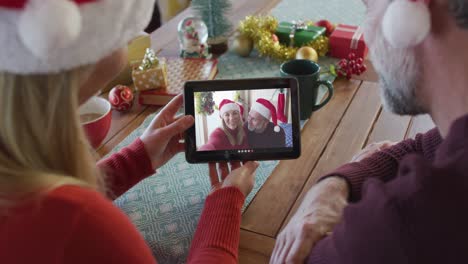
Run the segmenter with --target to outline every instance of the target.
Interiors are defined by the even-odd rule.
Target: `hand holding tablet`
[[[284,159],[292,159],[300,156],[300,138],[298,88],[296,78],[265,78],[259,79],[202,81],[186,82],[184,91],[185,109],[187,115],[194,115],[196,124],[187,131],[185,140],[186,146],[186,158],[188,162],[195,163],[222,161],[273,160]]]

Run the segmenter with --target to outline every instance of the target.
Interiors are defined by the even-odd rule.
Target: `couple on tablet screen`
[[[248,114],[247,122],[244,122],[244,107],[241,105],[228,99],[223,99],[219,106],[219,113],[221,121],[221,126],[215,129],[210,135],[207,143],[199,148],[200,151],[221,150],[249,149],[260,148],[280,148],[286,146],[285,130],[279,126],[275,106],[269,101],[260,97],[252,106]]]

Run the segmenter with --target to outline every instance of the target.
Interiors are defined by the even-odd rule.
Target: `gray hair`
[[[451,12],[455,19],[458,26],[464,29],[468,29],[468,0],[449,0],[449,11]]]

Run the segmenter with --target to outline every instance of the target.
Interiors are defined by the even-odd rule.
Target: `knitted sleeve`
[[[382,264],[407,263],[405,251],[402,249],[400,233],[401,232],[398,211],[392,195],[384,182],[372,179],[365,183],[366,186],[362,200],[358,203],[354,203],[349,205],[345,208],[342,221],[336,226],[331,234],[318,242],[312,249],[306,263],[311,264],[358,264],[377,263]]]
[[[240,190],[234,187],[230,187],[221,189],[208,196],[192,243],[188,259],[188,263],[201,263],[205,264],[216,263],[221,263],[225,264],[232,263],[237,263],[238,259],[238,249],[240,238],[241,209],[245,199]]]
[[[354,202],[361,200],[361,189],[364,181],[370,178],[377,178],[385,182],[392,180],[396,175],[399,161],[408,154],[413,153],[421,154],[427,159],[432,160],[437,146],[441,143],[442,139],[437,129],[433,129],[424,134],[419,134],[413,139],[407,139],[393,146],[378,152],[359,162],[348,163],[340,167],[334,171],[320,178],[319,181],[332,176],[336,176],[344,178],[348,183],[350,190],[350,194],[349,201]]]
[[[152,167],[151,161],[142,141],[138,137],[133,143],[114,154],[98,162],[98,166],[106,176],[106,182],[109,189],[108,197],[118,197],[139,182],[149,176],[155,173],[155,171]]]

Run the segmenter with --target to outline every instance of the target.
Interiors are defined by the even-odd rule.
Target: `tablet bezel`
[[[186,160],[190,163],[200,163],[226,161],[272,160],[294,159],[299,157],[301,152],[300,134],[298,82],[295,78],[289,77],[279,77],[277,78],[266,78],[225,80],[191,81],[185,83],[184,92],[184,100],[185,114],[195,116],[194,93],[204,91],[213,91],[246,90],[290,88],[291,98],[292,128],[292,134],[293,148],[287,148],[261,149],[258,152],[239,153],[232,150],[208,151],[196,151],[196,134],[194,125],[188,129],[185,135],[185,148]]]

